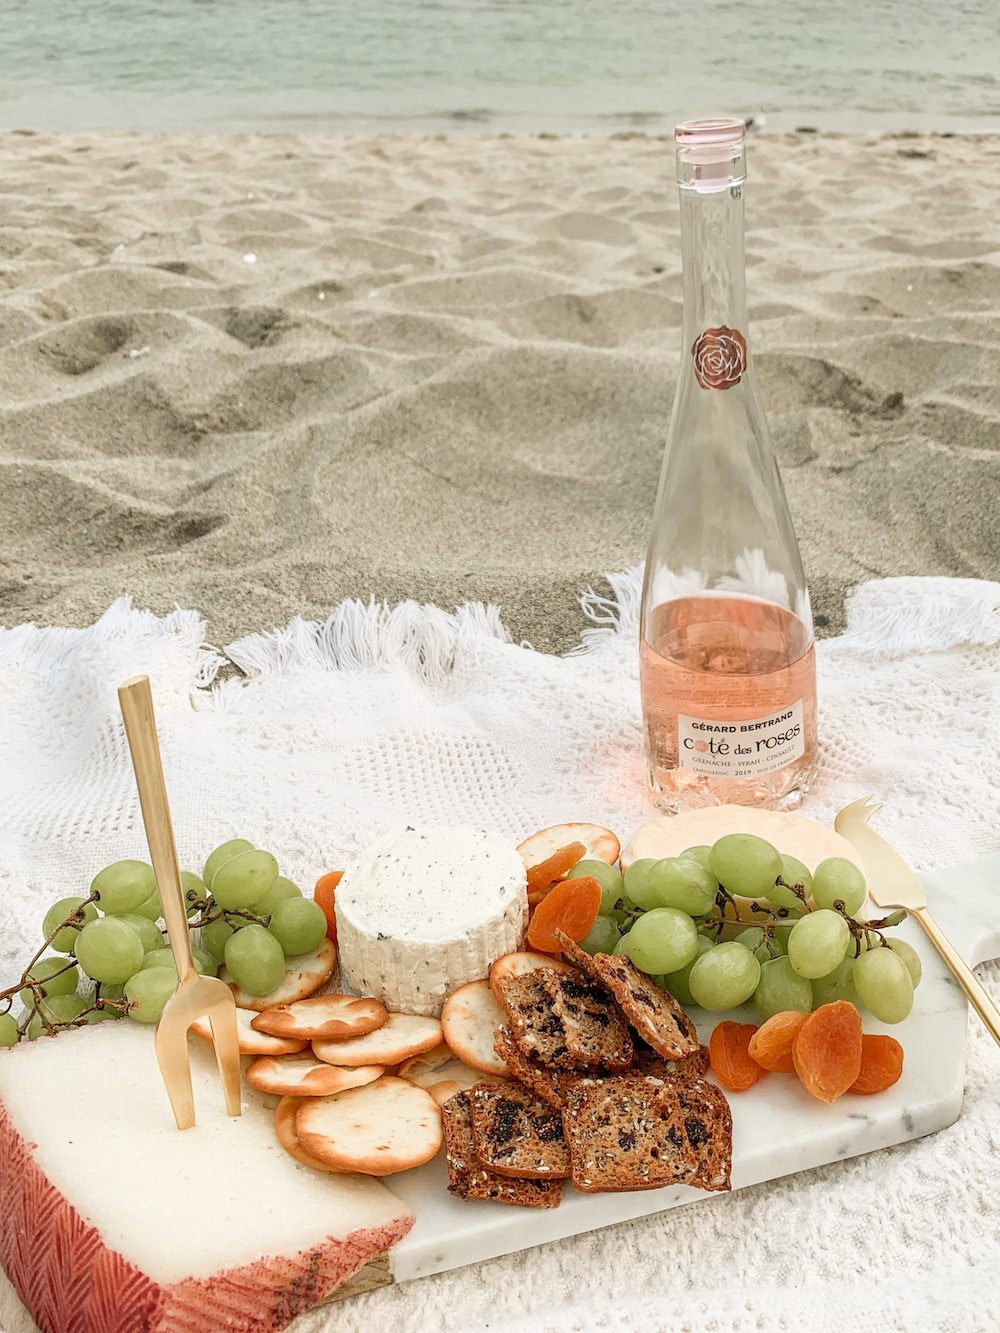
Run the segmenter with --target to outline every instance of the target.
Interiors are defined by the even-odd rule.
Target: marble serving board
[[[734,1190],[930,1134],[954,1122],[962,1110],[968,1013],[963,993],[916,922],[908,919],[898,931],[920,952],[924,972],[910,1017],[898,1028],[880,1024],[865,1014],[865,1031],[894,1034],[905,1047],[904,1075],[891,1090],[871,1097],[845,1095],[830,1107],[811,1099],[794,1076],[769,1076],[747,1093],[730,1095],[734,1123],[732,1185]],[[431,1164],[386,1179],[390,1189],[413,1208],[417,1219],[410,1233],[381,1260],[368,1267],[340,1295],[437,1273],[649,1214],[717,1197],[686,1186],[622,1194],[579,1195],[567,1183],[559,1209],[530,1211],[530,1226],[524,1209],[491,1202],[463,1202],[448,1195],[445,1159],[441,1153]],[[970,966],[1000,955],[1000,854],[921,875],[929,908]],[[703,1042],[721,1017],[757,1022],[751,1009],[718,1016],[692,1009]]]

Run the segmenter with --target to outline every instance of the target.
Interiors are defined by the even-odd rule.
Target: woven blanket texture
[[[341,868],[379,833],[408,824],[472,824],[517,840],[548,823],[589,819],[611,826],[624,841],[653,812],[646,799],[637,678],[638,570],[609,578],[614,596],[582,598],[593,624],[575,653],[558,659],[511,642],[496,608],[344,604],[323,624],[301,622],[215,650],[205,645],[199,615],[180,609],[162,619],[120,600],[88,630],[20,628],[0,631],[0,984],[9,985],[38,944],[41,915],[57,897],[86,891],[94,872],[113,860],[148,855],[115,688],[137,672],[151,676],[181,865],[198,869],[210,849],[229,837],[247,837],[277,854],[283,873],[307,887],[325,870]],[[954,1126],[928,1138],[479,1265],[384,1289],[298,1319],[294,1333],[344,1333],[501,1330],[505,1333],[739,1333],[791,1329],[835,1333],[1000,1329],[1000,1053],[972,1016],[964,1113]],[[853,798],[874,793],[885,804],[876,826],[919,871],[1000,850],[1000,584],[974,580],[900,578],[865,583],[849,600],[847,633],[817,644],[822,767],[801,812],[825,822]],[[35,1328],[0,1278],[0,1330],[27,1333]],[[989,963],[980,972],[996,997],[1000,971]],[[226,658],[242,668],[244,679],[218,678]]]

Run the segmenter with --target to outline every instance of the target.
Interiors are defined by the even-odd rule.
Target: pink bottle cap
[[[675,139],[678,144],[684,146],[701,146],[738,144],[745,138],[746,128],[744,120],[736,118],[718,118],[685,122],[675,127]]]

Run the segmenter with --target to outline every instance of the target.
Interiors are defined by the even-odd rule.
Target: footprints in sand
[[[78,376],[94,369],[106,359],[121,351],[130,338],[130,322],[117,316],[93,316],[70,321],[44,335],[35,342],[38,353],[59,373],[70,376]]]
[[[345,593],[489,597],[493,572],[518,589],[525,617],[554,589],[567,605],[600,570],[640,560],[682,343],[679,232],[670,143],[644,138],[363,137],[322,142],[290,135],[231,137],[0,136],[9,165],[0,210],[0,476],[0,554],[11,563],[26,532],[50,573],[36,603],[58,617],[106,604],[122,588],[167,607],[183,588],[235,636],[248,585],[277,624],[296,612],[323,614]],[[980,149],[971,141],[772,137],[753,140],[748,189],[750,338],[761,389],[819,593],[837,603],[845,582],[883,566],[886,523],[899,524],[918,569],[937,570],[952,556],[948,505],[961,517],[964,571],[990,572],[985,518],[948,481],[959,457],[985,498],[999,482],[1000,244],[991,187],[970,170]],[[0,601],[32,614],[20,580]],[[817,552],[813,532],[848,535]],[[885,515],[893,495],[906,494],[909,511]],[[523,621],[523,632],[545,644],[543,625]]]

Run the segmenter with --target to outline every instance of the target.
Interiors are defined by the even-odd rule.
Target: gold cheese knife
[[[924,892],[915,876],[898,853],[869,826],[869,820],[883,805],[868,796],[844,808],[836,817],[834,827],[858,852],[863,862],[870,897],[880,907],[899,906],[916,918],[954,975],[969,1001],[996,1042],[1000,1045],[1000,1011],[927,910]]]
[[[235,1117],[241,1114],[240,1087],[241,1073],[235,1000],[230,988],[218,978],[199,975],[195,970],[178,863],[159,749],[149,679],[143,675],[126,681],[117,691],[129,743],[152,864],[178,976],[178,986],[161,1013],[154,1036],[156,1055],[179,1130],[195,1125],[195,1113],[186,1035],[194,1019],[208,1016],[228,1114]]]

